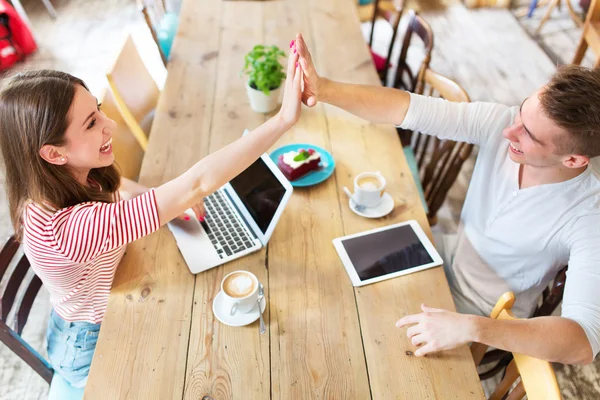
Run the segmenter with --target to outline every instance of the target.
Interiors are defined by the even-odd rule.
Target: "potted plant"
[[[257,112],[266,113],[273,111],[278,105],[279,101],[281,85],[285,78],[284,67],[279,61],[280,57],[285,57],[285,53],[276,46],[272,46],[256,45],[245,57],[245,64],[242,72],[248,75],[246,87],[252,109]]]

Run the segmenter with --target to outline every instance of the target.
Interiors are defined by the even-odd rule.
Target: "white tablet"
[[[361,286],[441,265],[443,262],[441,257],[429,239],[415,219],[405,222],[396,224],[356,234],[334,239],[333,243],[354,286]]]

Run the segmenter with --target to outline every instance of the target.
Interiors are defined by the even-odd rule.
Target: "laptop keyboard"
[[[254,246],[254,240],[250,237],[244,224],[232,205],[225,199],[226,195],[222,191],[218,191],[205,198],[205,207],[207,212],[203,226],[221,259],[243,251]]]

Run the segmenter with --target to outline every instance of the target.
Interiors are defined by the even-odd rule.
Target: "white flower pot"
[[[249,86],[248,81],[246,84],[247,93],[250,101],[251,108],[256,112],[263,113],[268,113],[274,110],[278,107],[279,103],[280,96],[281,90],[281,85],[279,88],[270,91],[269,95],[265,95],[262,91],[256,90]]]

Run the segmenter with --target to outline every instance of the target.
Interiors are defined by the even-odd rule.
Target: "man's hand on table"
[[[311,55],[301,33],[298,33],[296,37],[296,48],[300,57],[299,62],[302,68],[304,75],[304,89],[302,95],[302,102],[307,106],[312,107],[316,105],[318,101],[319,87],[320,78],[315,69]]]
[[[471,330],[474,329],[471,315],[457,313],[441,309],[432,308],[422,304],[422,313],[405,316],[396,322],[396,327],[401,328],[410,325],[406,332],[413,345],[420,346],[414,353],[417,356],[422,356],[434,352],[453,349],[472,341],[472,335]]]

